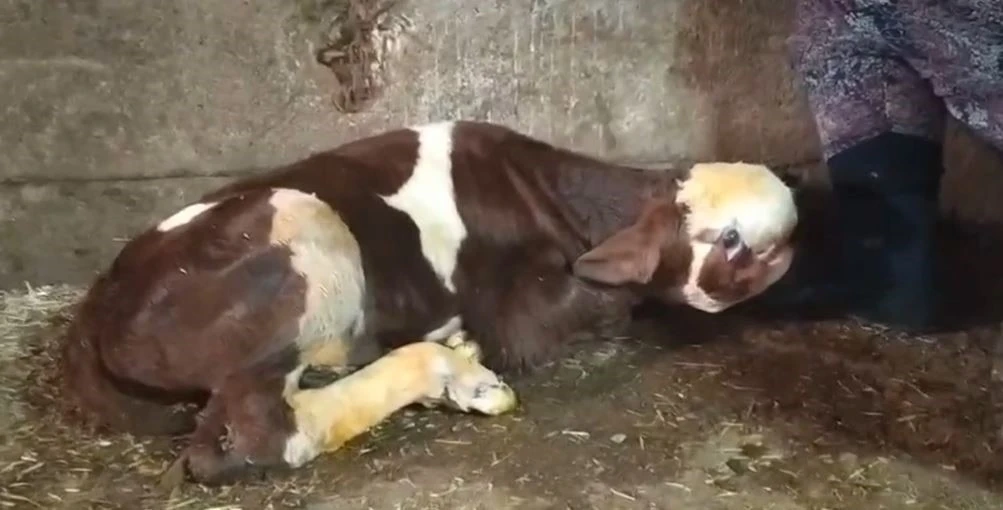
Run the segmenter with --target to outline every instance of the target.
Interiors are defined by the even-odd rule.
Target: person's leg
[[[950,114],[999,151],[1003,151],[1003,27],[1003,11],[998,0],[944,0],[940,2],[924,2],[913,0],[899,3],[895,8],[902,28],[885,34],[888,44],[899,52],[907,62],[929,80],[935,94],[943,99]]]
[[[773,299],[792,287],[807,303],[824,301],[873,321],[910,330],[923,330],[930,326],[934,316],[933,231],[935,227],[939,182],[942,172],[941,143],[944,126],[944,107],[921,76],[884,44],[881,31],[896,19],[872,18],[868,13],[848,12],[830,0],[800,0],[797,7],[797,28],[790,40],[794,68],[801,79],[814,114],[832,184],[836,210],[835,223],[825,233],[839,236],[839,263],[813,283],[796,266]],[[887,18],[895,13],[877,12]]]

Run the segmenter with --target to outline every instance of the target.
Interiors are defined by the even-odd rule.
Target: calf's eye
[[[723,247],[727,250],[731,250],[735,248],[740,244],[741,240],[739,233],[734,229],[730,228],[724,232],[722,236],[722,241]]]

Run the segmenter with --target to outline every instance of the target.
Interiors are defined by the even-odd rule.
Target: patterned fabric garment
[[[1003,151],[1003,0],[797,0],[796,29],[788,42],[795,70],[803,81],[822,141],[826,159],[861,141],[887,131],[922,136],[940,142],[943,136],[946,112],[966,124],[999,150]]]

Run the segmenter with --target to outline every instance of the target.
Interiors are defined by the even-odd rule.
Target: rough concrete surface
[[[0,8],[0,182],[0,288],[57,282],[84,283],[112,259],[119,242],[218,182],[195,177],[232,175],[285,161],[384,129],[445,118],[483,119],[504,123],[558,144],[611,159],[648,163],[685,160],[747,160],[787,166],[817,159],[817,139],[803,96],[788,66],[784,42],[791,20],[791,0],[700,1],[512,0],[489,2],[405,0],[379,20],[376,40],[386,72],[384,91],[357,114],[342,113],[333,105],[340,81],[313,56],[329,42],[334,17],[352,0],[220,0],[153,2],[119,0],[30,1],[2,0]],[[944,209],[970,223],[1002,222],[1003,161],[955,128],[950,137]]]
[[[337,87],[333,72],[314,61],[332,16],[348,0],[223,0],[144,2],[134,0],[0,1],[0,191],[4,238],[0,253],[0,286],[66,281],[81,282],[109,261],[111,237],[124,236],[176,204],[180,192],[162,190],[191,187],[178,179],[146,185],[113,184],[148,209],[131,211],[114,207],[100,186],[65,186],[62,182],[210,175],[279,163],[382,129],[446,118],[470,118],[502,122],[557,143],[608,158],[642,161],[728,158],[792,162],[811,158],[815,150],[812,126],[785,62],[786,1],[761,0],[741,2],[607,0],[408,1],[382,19],[388,87],[375,102],[359,114],[341,114],[330,101]],[[81,223],[103,226],[89,236],[80,236]],[[78,191],[67,206],[61,195],[70,187]],[[44,241],[18,235],[24,232],[45,232]],[[25,195],[42,198],[24,210]]]
[[[145,181],[78,182],[61,182],[0,187],[0,282],[12,286],[41,282],[86,281],[111,261],[131,235],[147,227],[153,218],[165,217],[225,180],[217,178],[188,178]]]

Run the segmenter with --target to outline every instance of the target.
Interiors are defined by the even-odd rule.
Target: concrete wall
[[[328,21],[348,0],[6,0],[0,6],[0,168],[0,286],[63,281],[83,283],[112,259],[126,237],[221,181],[220,175],[278,163],[386,128],[446,118],[471,118],[502,122],[560,144],[613,159],[650,163],[683,159],[747,159],[783,165],[814,160],[818,154],[813,126],[787,67],[783,44],[789,21],[789,0],[496,0],[410,0],[381,21],[391,29],[383,62],[389,70],[386,89],[366,110],[352,114],[339,112],[330,100],[338,85],[331,70],[315,62],[314,53],[325,39]]]

